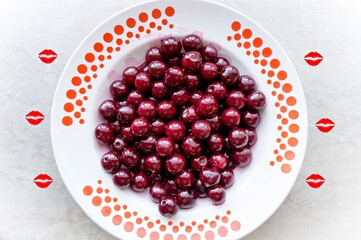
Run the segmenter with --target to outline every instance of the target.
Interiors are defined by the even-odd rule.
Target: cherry
[[[224,100],[226,98],[227,94],[227,89],[225,85],[223,83],[219,82],[214,82],[209,85],[207,89],[207,93],[212,95],[218,100]]]
[[[161,197],[161,198],[158,205],[158,209],[161,214],[162,215],[166,217],[171,217],[175,215],[178,211],[178,206],[174,197],[168,195]]]
[[[230,131],[228,137],[231,148],[236,149],[240,149],[247,145],[248,139],[247,133],[242,129],[240,128],[235,128]]]
[[[201,84],[201,81],[199,75],[190,73],[186,73],[184,77],[186,86],[189,90],[194,91],[198,90]]]
[[[130,92],[127,98],[127,103],[135,107],[139,107],[138,106],[144,99],[144,98],[143,94],[138,91],[135,90],[135,91]]]
[[[185,71],[188,72],[193,73],[191,72],[196,72],[200,69],[202,62],[202,58],[201,54],[197,51],[190,51],[186,53],[185,53],[181,61],[181,63]]]
[[[187,163],[185,158],[183,155],[176,153],[171,157],[166,159],[165,164],[165,168],[169,174],[176,174],[181,172],[186,169],[186,165]]]
[[[141,117],[147,118],[149,120],[154,119],[154,118],[156,115],[156,104],[154,101],[148,100],[143,100],[139,105],[137,111],[138,116]]]
[[[203,95],[199,100],[197,104],[197,110],[200,115],[207,118],[211,118],[215,116],[216,116],[217,113],[219,108],[218,103],[215,97],[209,94],[205,94],[207,95]]]
[[[121,133],[122,138],[123,136],[124,141],[128,143],[134,140],[135,137],[132,132],[130,128],[130,126],[124,126],[123,128],[122,126]]]
[[[247,101],[246,97],[245,96],[241,91],[237,90],[234,90],[227,94],[226,98],[226,102],[227,106],[233,108],[237,109],[241,109],[246,105]]]
[[[190,105],[198,106],[197,105],[197,104],[199,100],[203,95],[204,94],[200,91],[196,91],[198,92],[194,92],[190,95],[189,104]]]
[[[111,150],[116,152],[121,153],[123,150],[127,145],[126,141],[121,136],[117,136],[117,138],[116,136],[110,146]]]
[[[156,109],[158,116],[162,118],[163,119],[168,120],[174,118],[177,113],[177,109],[173,102],[169,101],[165,100],[167,101],[163,101],[158,104]]]
[[[139,69],[135,67],[130,67],[126,68],[123,72],[123,79],[128,86],[134,86],[134,83],[136,75],[141,71],[137,70]]]
[[[216,168],[211,168],[205,167],[200,171],[199,176],[199,178],[204,186],[206,187],[210,187],[215,185],[219,183],[221,176],[219,172]]]
[[[250,76],[246,75],[243,75],[239,77],[239,87],[243,93],[248,94],[253,91],[255,90],[255,83],[254,79]]]
[[[194,34],[189,34],[184,37],[182,41],[184,49],[188,52],[189,51],[195,50],[200,51],[202,47],[203,44],[201,38]]]
[[[175,56],[180,53],[181,49],[182,49],[182,45],[180,41],[173,37],[169,37],[167,38],[162,40],[161,43],[161,49],[164,55],[168,56],[169,57]]]
[[[178,192],[178,187],[174,180],[169,178],[169,180],[168,178],[165,182],[165,186],[167,190],[170,195],[176,195]]]
[[[189,106],[191,107],[186,107],[181,113],[181,117],[180,117],[182,122],[186,125],[190,125],[197,121],[199,118],[199,116],[197,110],[195,106]]]
[[[190,97],[188,91],[184,88],[183,88],[176,91],[174,91],[171,95],[171,100],[175,105],[180,106],[184,106],[188,101]]]
[[[172,139],[168,137],[162,137],[161,139],[160,137],[156,143],[156,151],[159,156],[166,157],[171,156],[173,153],[174,155],[175,147],[174,143]]]
[[[104,143],[110,143],[113,141],[114,137],[114,130],[110,124],[104,123],[102,123],[98,125],[95,130],[95,135],[98,140]]]
[[[149,63],[156,60],[160,61],[164,61],[164,58],[160,48],[156,47],[153,47],[149,49],[146,54],[145,57],[146,62]]]
[[[207,190],[207,195],[210,200],[211,200],[214,205],[219,205],[223,203],[224,203],[226,196],[225,188],[223,186],[219,185],[216,185],[211,188]]]
[[[194,172],[199,172],[202,168],[207,166],[208,164],[208,160],[206,156],[198,156],[200,157],[192,158],[190,162],[192,170],[196,171]]]
[[[164,132],[165,128],[165,126],[166,126],[164,121],[160,119],[158,119],[154,120],[151,124],[151,130],[154,134],[158,136],[162,136]]]
[[[246,127],[256,128],[259,124],[261,120],[259,112],[256,110],[252,110],[249,109],[242,111],[241,116],[242,121],[242,125]]]
[[[196,192],[198,197],[200,198],[204,198],[207,197],[206,188],[200,179],[196,179],[195,181],[194,188]]]
[[[129,88],[125,82],[120,80],[117,80],[113,82],[110,87],[110,92],[114,100],[117,101],[124,100],[127,96],[129,92]]]
[[[123,165],[129,168],[135,167],[140,161],[140,155],[135,149],[131,147],[126,147],[128,148],[124,148],[123,152],[121,153],[121,157]]]
[[[252,160],[252,151],[250,150],[251,149],[246,147],[240,150],[236,150],[232,151],[230,156],[235,165],[238,166],[243,167],[248,165]]]
[[[162,197],[168,195],[168,192],[165,186],[162,184],[158,182],[154,184],[150,187],[150,191],[151,198],[154,202],[158,203]]]
[[[221,81],[227,85],[232,86],[236,84],[239,76],[239,72],[237,68],[232,65],[225,66],[227,67],[222,68],[220,75]]]
[[[224,126],[228,127],[229,128],[234,128],[238,126],[239,126],[241,120],[241,116],[238,110],[237,110],[233,108],[227,108],[227,109],[223,111],[221,116],[221,120]]]
[[[165,128],[165,132],[166,136],[177,142],[182,140],[184,137],[186,133],[186,129],[183,123],[179,121],[173,120],[167,124]]]
[[[176,176],[175,181],[179,188],[184,189],[188,189],[192,187],[194,183],[195,179],[193,173],[189,170],[184,170]]]
[[[200,70],[200,74],[201,78],[205,81],[210,81],[216,78],[217,78],[218,74],[218,67],[212,62],[205,62],[201,65]]]
[[[218,133],[215,133],[211,134],[207,141],[207,145],[210,152],[214,153],[222,151],[225,145],[225,140],[222,136],[222,135]]]
[[[215,153],[217,154],[213,154],[209,159],[209,164],[210,166],[219,170],[220,170],[224,169],[227,165],[229,161],[228,157],[223,153]]]
[[[219,71],[223,70],[222,69],[230,64],[228,60],[222,57],[218,57],[215,63],[217,66]]]
[[[117,118],[117,111],[118,107],[115,101],[111,100],[104,100],[106,101],[102,102],[98,108],[98,112],[101,117],[109,122],[115,122]]]
[[[179,207],[184,209],[188,209],[191,208],[195,205],[195,201],[197,197],[195,190],[181,190],[177,193],[176,198],[176,200]]]
[[[253,146],[256,142],[257,140],[257,133],[256,129],[249,128],[245,128],[244,130],[247,134],[248,138],[248,145],[249,147]]]
[[[150,77],[148,73],[140,72],[142,73],[138,73],[135,78],[135,82],[134,84],[136,89],[141,92],[146,92],[150,90],[151,88],[151,84],[152,82]]]
[[[149,123],[147,119],[143,117],[139,117],[141,118],[136,118],[132,123],[130,127],[133,134],[138,137],[142,137],[147,136],[150,132],[151,128]]]
[[[207,120],[210,124],[212,129],[212,131],[216,132],[220,131],[221,127],[221,119],[219,115],[216,115],[215,117],[207,119]]]
[[[113,183],[117,186],[123,189],[129,187],[133,181],[133,174],[130,170],[126,169],[120,169],[114,174],[113,175]]]
[[[228,168],[224,169],[221,173],[220,185],[221,185],[226,188],[228,188],[233,185],[235,179],[234,178],[234,174],[232,169]]]
[[[164,82],[167,86],[174,87],[179,87],[183,85],[184,81],[184,74],[183,70],[179,67],[175,66],[168,68],[165,74],[164,78]]]
[[[201,51],[203,59],[203,61],[210,61],[214,62],[217,58],[218,50],[214,47],[210,45],[207,45],[203,47]]]
[[[150,76],[154,79],[161,79],[165,74],[168,67],[167,66],[163,61],[154,60],[148,64],[148,72]]]
[[[262,92],[258,91],[252,91],[247,97],[247,106],[252,109],[260,110],[264,108],[266,104],[266,100],[265,96]]]
[[[141,173],[136,173],[134,176],[133,184],[131,186],[132,190],[136,191],[137,192],[141,192],[148,188],[149,184],[149,180],[148,176],[144,173],[140,172]]]
[[[202,150],[202,146],[198,140],[194,137],[192,136],[188,136],[186,137],[185,137],[182,144],[182,148],[185,153],[189,156],[195,157],[199,156]]]
[[[145,139],[140,140],[139,145],[139,149],[144,153],[151,153],[155,152],[155,146],[158,138],[153,135],[149,135],[144,138]]]
[[[209,137],[211,133],[212,129],[211,130],[211,125],[208,121],[204,120],[197,120],[192,126],[192,133],[196,138],[201,139],[205,139]]]
[[[159,100],[165,99],[169,94],[170,92],[168,88],[164,83],[163,81],[159,80],[153,84],[151,91],[153,97]]]
[[[108,172],[113,172],[119,168],[121,164],[121,159],[118,153],[113,151],[109,151],[102,156],[101,160],[101,164],[105,171]]]

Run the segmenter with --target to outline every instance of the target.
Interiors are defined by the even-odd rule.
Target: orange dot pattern
[[[103,181],[98,180],[96,186],[87,185],[83,187],[82,192],[84,196],[89,198],[93,206],[99,209],[99,214],[100,214],[115,226],[119,226],[120,230],[129,233],[134,233],[141,239],[148,239],[152,240],[157,239],[177,239],[191,240],[202,239],[209,240],[227,237],[230,231],[239,231],[241,228],[241,223],[237,220],[231,220],[231,211],[227,210],[223,215],[218,214],[209,220],[205,219],[200,222],[190,219],[183,222],[178,222],[166,220],[164,222],[159,219],[153,219],[147,216],[137,216],[141,214],[136,211],[131,211],[126,204],[120,205],[117,197],[111,196],[109,189],[102,186]],[[288,153],[288,158],[292,158],[292,154]]]
[[[167,27],[170,29],[174,28],[174,25],[169,23],[170,18],[175,15],[175,10],[173,6],[168,6],[163,9],[157,8],[141,12],[136,16],[125,19],[124,23],[114,26],[113,31],[107,32],[104,33],[99,41],[94,43],[91,51],[84,54],[83,63],[81,63],[76,67],[77,75],[70,78],[71,88],[66,91],[66,96],[68,100],[63,106],[64,114],[62,118],[62,124],[65,126],[70,126],[75,123],[84,124],[85,120],[83,116],[86,109],[82,100],[87,101],[88,99],[87,93],[91,90],[93,85],[90,83],[98,77],[97,72],[104,68],[105,62],[112,59],[113,54],[120,51],[123,45],[129,44],[145,35],[161,31]]]
[[[288,74],[286,70],[282,69],[282,64],[280,60],[274,56],[274,54],[271,48],[265,45],[266,44],[262,38],[254,35],[251,29],[247,28],[242,28],[242,24],[238,21],[233,21],[230,25],[232,32],[225,38],[229,42],[233,40],[238,48],[243,48],[245,54],[253,58],[254,64],[259,65],[260,73],[265,76],[265,81],[272,89],[271,94],[274,98],[275,102],[274,106],[276,107],[278,112],[277,116],[278,124],[277,129],[279,134],[275,140],[280,149],[274,149],[274,158],[269,162],[269,166],[277,166],[280,168],[281,172],[286,174],[292,171],[291,163],[295,158],[295,153],[294,149],[298,144],[297,134],[300,130],[300,126],[296,122],[299,117],[299,112],[296,110],[297,106],[297,101],[296,97],[292,95],[293,86],[289,80]],[[238,228],[238,224],[233,224],[233,228]],[[221,231],[223,235],[225,231]]]

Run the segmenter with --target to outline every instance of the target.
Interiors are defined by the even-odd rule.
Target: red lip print
[[[44,49],[43,51],[38,54],[39,59],[43,62],[47,64],[49,64],[53,62],[58,56],[53,50],[49,49]]]
[[[321,175],[317,174],[314,174],[310,175],[310,176],[306,178],[306,181],[309,186],[313,188],[318,188],[322,186],[324,184],[325,180]]]
[[[29,123],[33,125],[37,125],[41,123],[44,119],[45,117],[41,112],[37,111],[32,111],[28,113],[25,118],[26,118],[26,119]]]
[[[40,188],[46,188],[52,184],[53,180],[51,177],[46,174],[39,174],[38,176],[34,178],[34,183]]]
[[[331,131],[335,126],[335,123],[331,120],[327,118],[323,118],[321,119],[316,123],[316,127],[322,132],[327,133]]]
[[[308,64],[312,66],[316,66],[323,60],[323,56],[317,52],[311,52],[306,55],[305,55],[304,59]]]

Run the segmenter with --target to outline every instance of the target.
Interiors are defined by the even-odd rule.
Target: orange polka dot
[[[105,216],[109,216],[111,213],[111,208],[108,206],[104,206],[101,211],[102,215]]]
[[[123,209],[126,210],[128,208],[127,205],[123,205]]]
[[[265,57],[267,57],[271,56],[272,52],[272,50],[268,47],[264,48],[262,51],[262,55]]]
[[[286,145],[284,144],[280,144],[280,149],[282,150],[286,149]]]
[[[278,129],[280,131],[283,129],[282,126],[278,126],[277,130]]]
[[[102,61],[105,59],[104,55],[99,55],[98,58],[101,62]]]
[[[74,109],[74,105],[73,104],[68,102],[69,103],[64,104],[64,110],[67,112],[72,112]]]
[[[268,70],[268,75],[269,77],[273,77],[275,75],[274,71],[270,70],[269,72]]]
[[[100,188],[96,188],[98,189],[96,190],[98,194],[101,194],[103,191],[103,189],[99,187]]]
[[[257,48],[261,46],[262,46],[263,42],[263,40],[261,38],[257,37],[253,40],[253,43],[254,47],[258,47]]]
[[[126,21],[126,25],[130,28],[131,28],[135,27],[136,23],[136,20],[133,18],[128,18]]]
[[[157,30],[161,31],[160,30],[163,28],[161,26],[157,26]]]
[[[281,141],[280,137],[279,139],[278,137],[276,140],[277,143],[280,143]]]
[[[121,209],[120,205],[116,204],[114,207],[114,210],[119,211]]]
[[[201,236],[197,233],[194,233],[192,234],[190,239],[193,240],[201,240]]]
[[[123,43],[123,40],[119,38],[116,40],[116,42],[119,46],[120,45]]]
[[[190,226],[186,226],[185,230],[188,234],[189,233],[192,231],[192,227]]]
[[[107,50],[107,52],[111,53],[112,51],[113,53],[113,48],[112,47],[108,47]]]
[[[159,240],[159,233],[154,231],[154,233],[153,231],[150,235],[150,240]]]
[[[241,29],[241,25],[240,22],[236,21],[234,21],[231,26],[232,30],[235,31],[239,31]]]
[[[124,217],[126,218],[130,218],[131,217],[131,213],[128,211],[124,213]]]
[[[148,14],[145,12],[141,12],[138,17],[140,21],[144,23],[144,22],[148,21]]]
[[[277,94],[276,91],[272,91],[271,94],[273,96],[275,96]]]
[[[243,45],[245,49],[247,49],[251,47],[251,46],[250,42],[244,42],[244,44]],[[250,54],[251,53],[247,54],[250,55]]]
[[[289,131],[293,133],[297,133],[299,130],[299,126],[296,124],[291,124],[289,127]]]
[[[166,226],[162,224],[162,225],[159,226],[160,231],[164,232],[166,230]]]
[[[272,59],[270,62],[270,66],[275,69],[279,67],[280,65],[280,61],[277,59]]]
[[[148,215],[147,217],[146,215],[144,218],[145,221],[148,221],[149,219]]]
[[[116,25],[114,28],[114,32],[118,35],[124,34],[123,33],[124,31],[124,27],[120,25]]]
[[[249,39],[252,35],[252,31],[249,29],[245,29],[244,31],[243,29],[242,35],[245,39]]]
[[[94,61],[95,59],[95,57],[93,53],[87,53],[85,56],[85,60],[90,63]]]
[[[278,94],[277,99],[278,97],[278,100],[282,101],[284,99],[284,95],[282,94]]]
[[[83,64],[79,64],[81,65],[78,65],[77,69],[80,74],[85,74],[87,71],[87,67]]]
[[[227,216],[223,216],[222,218],[222,222],[225,223],[227,223],[229,219],[228,218]]]
[[[288,116],[292,119],[296,119],[300,116],[299,115],[298,111],[294,110],[291,110],[288,115],[290,115]]]
[[[84,119],[80,119],[79,122],[80,124],[84,124]]]
[[[265,74],[266,72],[265,68],[264,70],[263,68],[261,71],[262,74]]]
[[[95,43],[93,47],[96,52],[99,52],[103,51],[104,46],[102,46],[104,45],[98,42],[96,43]]]
[[[281,114],[277,114],[276,118],[277,116],[277,119],[281,119],[282,115]]]
[[[93,188],[90,186],[88,185],[84,187],[83,190],[83,194],[86,196],[90,196],[93,192]]]
[[[274,166],[275,165],[274,161],[270,161],[269,165],[270,163],[270,166]]]
[[[99,185],[102,184],[102,180],[99,180],[97,181]]]
[[[126,39],[125,44],[129,44],[130,42],[131,41],[127,40]]]
[[[256,58],[254,61],[255,64],[258,64],[259,62],[258,58],[257,60]]]
[[[286,72],[282,70],[278,72],[277,76],[279,80],[285,80],[287,77],[287,72]]]
[[[281,122],[282,122],[283,126],[284,125],[288,124],[288,119],[287,118],[283,118]]]
[[[239,33],[235,33],[237,34],[234,34],[234,39],[238,41],[239,40],[241,39],[241,35]]]
[[[160,219],[156,220],[156,224],[160,224],[160,220],[158,220]]]
[[[280,82],[276,81],[273,83],[273,87],[275,88],[279,88],[280,86]]]
[[[156,8],[157,9],[153,9],[152,13],[152,17],[156,19],[159,19],[161,16],[161,11],[160,10]]]
[[[288,173],[291,172],[291,166],[288,164],[283,164],[281,167],[281,171],[284,173]]]
[[[174,27],[173,23],[172,25],[171,23],[169,26],[170,29],[173,29]]]
[[[140,227],[137,231],[137,236],[141,238],[144,238],[146,234],[146,229],[141,227],[141,229]]]
[[[156,25],[155,22],[150,22],[149,25],[150,28],[155,28]]]
[[[217,225],[217,223],[215,221],[211,221],[209,224],[211,228],[215,228]]]
[[[246,55],[250,55],[251,53],[252,52],[248,51],[247,50]]]
[[[240,42],[238,42],[237,45],[238,48],[242,47],[242,43]]]
[[[88,89],[92,89],[92,85],[90,83],[87,87]]]
[[[135,36],[138,40],[140,38],[140,34],[136,33],[138,34],[135,34]]]
[[[282,106],[280,109],[281,112],[284,113],[288,110],[287,109],[285,106]]]
[[[231,41],[232,39],[232,37],[231,36],[227,36],[227,41]]]
[[[69,89],[66,93],[66,96],[70,99],[74,99],[75,98],[77,94],[76,94],[75,90],[70,89],[70,91]]]
[[[255,50],[254,52],[253,50],[253,55],[254,57],[258,57],[260,54],[261,53],[257,50]]]
[[[204,230],[204,226],[201,224],[199,224],[197,228],[199,231],[203,231]]]
[[[104,200],[106,203],[110,203],[111,201],[111,197],[107,196],[106,196]]]
[[[182,234],[180,234],[177,238],[177,240],[187,240],[187,239],[186,235]]]
[[[292,137],[288,139],[288,142],[289,146],[294,147],[298,145],[298,141],[297,138],[293,137]]]
[[[131,222],[126,222],[124,225],[124,230],[127,232],[132,232],[134,228],[134,224]]]
[[[95,196],[94,198],[93,196],[92,203],[94,206],[98,206],[102,203],[102,199],[98,196]]]
[[[120,51],[120,47],[116,47],[115,49],[116,51]],[[100,64],[99,67],[102,68],[105,66],[102,64]]]
[[[241,226],[240,222],[236,220],[231,223],[231,228],[233,231],[237,231],[240,230]]]
[[[229,215],[231,214],[231,211],[229,210],[227,210],[226,214]]]
[[[136,216],[139,214],[135,211],[133,211],[133,215]]]
[[[154,224],[153,222],[148,222],[147,225],[148,228],[153,228]]]
[[[208,223],[208,220],[206,219],[205,218],[203,222],[206,224]]]
[[[97,70],[97,66],[96,65],[92,65],[91,68],[91,70],[95,72]]]
[[[219,220],[220,218],[219,214],[218,216],[217,214],[215,217],[216,220]]]
[[[279,163],[280,162],[283,160],[283,157],[279,155],[276,157],[276,159]]]
[[[288,83],[287,83],[282,86],[282,90],[286,93],[288,93],[292,91],[292,85]]]
[[[214,235],[213,231],[207,231],[205,234],[205,239],[208,240],[214,240],[215,239],[215,235]]]
[[[173,222],[172,221],[168,221],[167,225],[168,224],[170,226],[174,225],[173,224]]]
[[[263,59],[260,61],[260,63],[262,66],[266,66],[267,64],[267,60]]]
[[[85,101],[89,99],[87,98],[89,97],[85,96],[83,98]]]
[[[291,96],[292,97],[288,97],[286,100],[286,103],[290,106],[294,106],[295,105],[297,101],[296,98]]]
[[[148,28],[146,31],[147,34],[150,34],[151,32],[150,28],[149,30]]]
[[[284,157],[288,160],[293,160],[295,157],[295,153],[292,151],[286,151],[284,156],[286,156]]]
[[[218,235],[222,237],[226,237],[228,234],[228,229],[226,227],[222,226],[218,229]]]
[[[113,38],[113,35],[110,33],[105,33],[103,36],[103,40],[108,43],[112,42]]]
[[[110,60],[112,58],[111,55],[108,55],[107,58],[108,59]]]
[[[176,233],[179,231],[179,227],[177,226],[173,226],[172,230],[175,234]]]
[[[77,100],[76,103],[77,106],[82,106],[83,103],[82,100]]]
[[[289,135],[288,134],[286,131],[283,131],[281,134],[282,137],[285,138]]]
[[[168,20],[167,19],[163,19],[162,22],[163,25],[167,25],[168,24]]]
[[[166,8],[165,11],[165,12],[168,17],[172,17],[175,13],[175,9],[172,7],[170,6]]]
[[[122,217],[119,215],[114,215],[112,221],[114,225],[120,225],[122,221]]]

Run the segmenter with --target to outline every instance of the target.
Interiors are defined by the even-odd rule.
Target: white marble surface
[[[338,1],[334,0],[277,0],[273,1],[251,0],[217,0],[245,13],[263,26],[278,40],[292,60],[302,80],[309,111],[309,142],[305,160],[301,173],[291,193],[281,207],[264,225],[248,236],[246,240],[270,239],[285,240],[322,240],[361,239],[361,110],[361,78],[360,74],[361,60],[361,23],[360,18],[361,2],[357,0]],[[31,239],[39,240],[46,239],[104,239],[114,239],[93,223],[74,202],[62,182],[55,163],[51,147],[49,122],[52,100],[59,76],[66,62],[80,41],[95,27],[106,18],[124,8],[140,1],[108,0],[101,1],[91,0],[51,0],[0,0],[0,170],[0,240]],[[52,64],[47,66],[38,60],[37,54],[45,48],[54,49],[60,57]],[[336,127],[329,134],[323,134],[316,129],[314,122],[323,117],[328,117],[336,123]],[[30,126],[23,117],[33,109],[41,110],[46,117],[44,122],[37,126]],[[305,178],[312,173],[319,173],[326,178],[326,182],[319,190],[311,189],[305,182]],[[324,61],[317,67],[309,67],[302,58],[311,50],[316,50],[324,56]],[[53,177],[54,182],[48,189],[40,190],[33,182],[33,177],[44,172]]]

